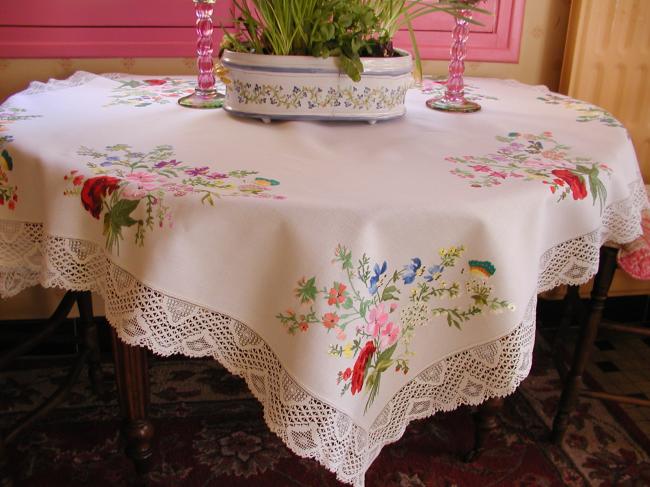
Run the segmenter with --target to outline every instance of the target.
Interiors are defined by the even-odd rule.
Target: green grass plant
[[[391,41],[398,30],[406,26],[409,30],[413,43],[415,39],[411,23],[416,18],[436,12],[443,12],[459,17],[461,7],[475,11],[486,12],[476,7],[476,0],[448,0],[444,2],[420,0],[234,0],[235,33],[225,32],[223,47],[234,51],[280,55],[308,55],[322,57],[336,56],[339,60],[340,68],[357,82],[363,71],[361,56],[390,57],[396,55]],[[418,63],[417,46],[413,45]]]

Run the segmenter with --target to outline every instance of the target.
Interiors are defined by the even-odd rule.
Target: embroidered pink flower
[[[191,193],[195,190],[191,185],[187,185],[178,183],[164,183],[163,186],[166,191],[172,193],[176,197],[181,197]]]
[[[147,191],[151,191],[159,187],[159,180],[157,175],[150,173],[142,171],[136,171],[131,173],[123,178],[128,182],[137,185],[137,188]]]
[[[139,200],[143,198],[147,195],[147,191],[139,188],[133,185],[127,185],[123,187],[122,196],[127,199],[134,200]]]
[[[469,167],[471,168],[478,172],[491,172],[492,170],[489,166],[483,165],[473,165]]]
[[[373,337],[377,337],[381,331],[382,327],[391,325],[392,327],[393,323],[392,322],[388,323],[389,317],[389,313],[385,311],[385,307],[384,303],[380,303],[369,311],[366,328],[366,333]]]
[[[399,336],[400,330],[399,326],[394,324],[393,322],[389,322],[381,331],[380,346],[380,350],[384,350],[392,346],[397,340]]]
[[[337,338],[340,341],[344,341],[347,337],[347,335],[342,328],[338,327],[337,326],[335,330]]]
[[[541,153],[542,158],[543,157],[554,161],[563,160],[565,156],[565,154],[561,152],[552,150],[546,150]]]

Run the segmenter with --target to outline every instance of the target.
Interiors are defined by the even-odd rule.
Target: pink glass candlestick
[[[452,33],[452,46],[450,51],[451,59],[449,66],[445,93],[442,97],[434,98],[427,100],[426,105],[430,108],[443,111],[460,112],[474,112],[480,110],[481,106],[474,102],[467,100],[464,95],[464,85],[463,76],[465,67],[464,60],[467,51],[466,46],[466,42],[469,35],[469,26],[468,19],[471,19],[472,11],[467,9],[460,9],[458,13],[460,14],[455,20],[455,26]]]
[[[213,42],[212,38],[213,30],[213,24],[212,19],[214,0],[194,0],[196,19],[196,30],[198,38],[197,45],[197,64],[199,72],[195,92],[179,99],[178,102],[182,106],[194,108],[219,108],[223,106],[224,99],[224,95],[217,92],[215,86],[214,63],[212,56],[213,50]]]

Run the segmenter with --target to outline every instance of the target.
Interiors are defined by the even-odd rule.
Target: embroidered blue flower
[[[370,279],[370,285],[368,289],[371,295],[376,294],[378,290],[377,286],[381,275],[385,273],[387,269],[387,263],[388,262],[384,261],[381,267],[376,263],[374,266],[374,275]]]
[[[114,161],[119,161],[119,157],[115,156],[108,156],[105,161],[100,164],[103,167],[108,167],[112,166]]]
[[[414,281],[418,271],[421,267],[421,259],[417,258],[411,258],[411,263],[405,266],[404,267],[405,273],[403,279],[404,284],[410,284]]]
[[[439,275],[444,271],[444,266],[440,265],[435,265],[427,269],[427,273],[423,276],[423,278],[426,282],[430,282],[432,281]]]

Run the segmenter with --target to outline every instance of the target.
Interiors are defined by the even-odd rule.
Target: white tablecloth
[[[262,122],[234,117],[222,111],[183,109],[175,99],[193,88],[192,78],[78,74],[67,80],[36,84],[9,99],[0,109],[0,296],[10,296],[33,284],[97,291],[105,298],[107,318],[126,342],[147,347],[160,355],[212,356],[243,378],[264,406],[267,424],[299,455],[315,458],[345,482],[362,485],[365,471],[384,445],[399,438],[410,420],[512,393],[529,371],[533,344],[536,295],[561,283],[584,283],[595,271],[602,241],[629,242],[641,234],[640,213],[647,203],[632,144],[624,128],[609,114],[593,106],[512,81],[469,78],[467,92],[484,106],[481,112],[469,115],[434,112],[423,106],[430,94],[409,91],[406,117],[373,126],[361,123]],[[441,92],[443,86],[429,83],[430,91]]]

